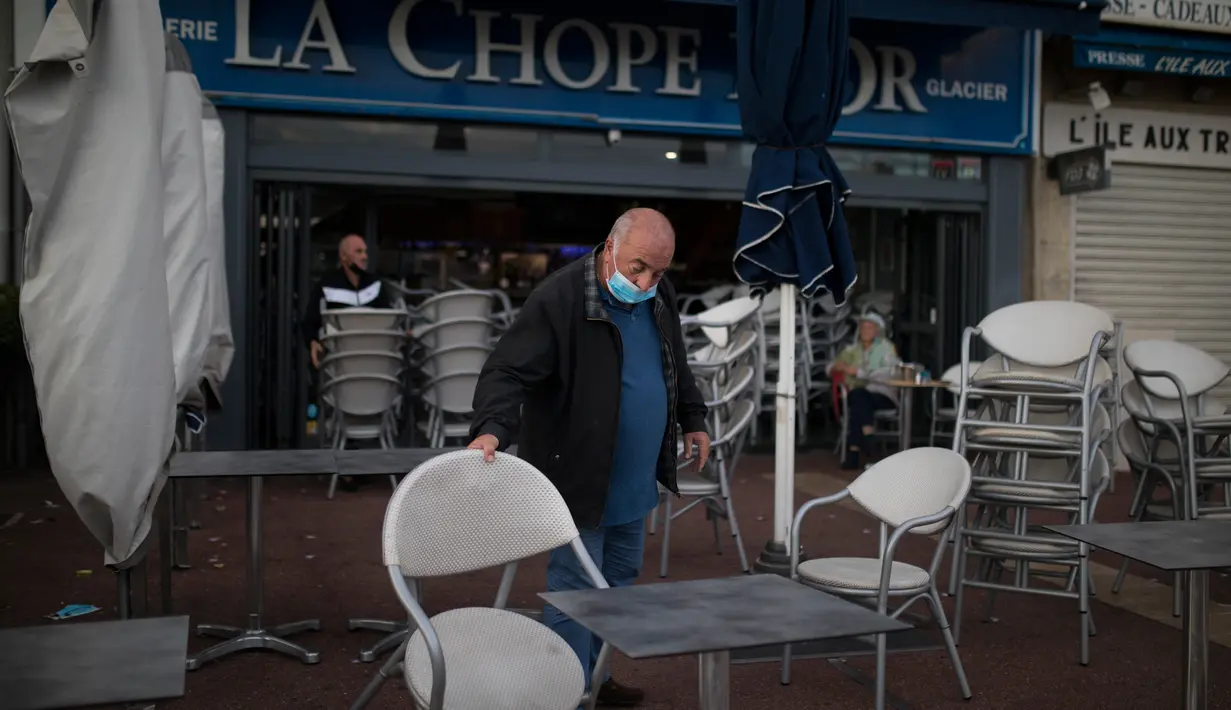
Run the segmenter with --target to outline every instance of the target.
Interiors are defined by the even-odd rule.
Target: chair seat
[[[974,486],[970,494],[971,498],[980,499],[1011,499],[1015,501],[1024,501],[1035,500],[1051,504],[1059,504],[1077,502],[1081,499],[1079,490],[1047,487],[1046,482],[1032,482],[1036,485],[1018,485],[993,483]]]
[[[1000,444],[1033,448],[1068,450],[1080,445],[1080,435],[1074,433],[1039,430],[1032,430],[992,426],[970,427],[967,434],[967,440],[973,443],[988,444]]]
[[[1008,371],[1004,370],[1003,357],[997,354],[986,360],[972,376],[972,381],[976,386],[989,388],[1004,387],[1012,389],[1027,389],[1032,385],[1038,385],[1045,391],[1054,386],[1079,390],[1084,387],[1084,378],[1077,378],[1078,364],[1061,367],[1036,367],[1014,362]],[[1095,386],[1109,384],[1113,377],[1113,372],[1106,360],[1099,358],[1095,365],[1093,382]]]
[[[1009,540],[997,538],[971,538],[972,547],[995,554],[999,553],[1009,557],[1016,555],[1023,555],[1031,557],[1066,559],[1075,558],[1078,552],[1077,542],[1059,536],[1055,536],[1056,543],[1032,540],[1020,539]],[[1040,533],[1031,533],[1036,535]]]
[[[882,410],[877,410],[874,414],[874,419],[884,421],[897,421],[899,418],[898,410],[894,409],[884,409]]]
[[[677,483],[680,494],[686,496],[697,496],[718,495],[721,491],[720,485],[717,481],[695,474],[682,473],[677,476]]]
[[[798,570],[800,577],[807,582],[828,587],[856,591],[874,591],[879,589],[882,566],[881,560],[874,558],[818,558],[800,563]],[[889,586],[890,591],[908,591],[925,588],[930,582],[929,573],[924,569],[902,562],[894,561],[891,566]]]
[[[447,438],[463,438],[469,436],[470,428],[470,424],[463,422],[453,422],[444,424],[444,436]],[[419,422],[418,427],[421,432],[425,434],[430,434],[429,422]]]
[[[462,608],[444,612],[430,619],[443,650],[447,675],[444,708],[456,710],[576,710],[584,693],[584,672],[576,655],[562,638],[545,625],[511,611],[488,608]],[[405,679],[417,704],[427,708],[431,697],[432,673],[427,647],[421,632],[416,631],[408,643],[404,667]]]

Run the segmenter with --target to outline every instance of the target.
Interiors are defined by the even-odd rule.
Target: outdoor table
[[[1136,522],[1107,524],[1065,525],[1048,525],[1043,527],[1059,534],[1155,567],[1167,571],[1182,573],[1185,599],[1183,621],[1185,644],[1183,663],[1183,707],[1189,710],[1205,710],[1208,706],[1208,635],[1209,603],[1208,570],[1231,566],[1231,521],[1197,520],[1191,521]]]
[[[289,641],[284,637],[320,628],[320,620],[312,619],[289,623],[270,628],[265,627],[263,594],[264,544],[262,507],[264,477],[282,475],[320,475],[374,473],[405,473],[442,451],[433,449],[404,449],[361,451],[336,451],[328,449],[303,450],[187,452],[172,457],[170,475],[171,479],[237,477],[247,479],[246,506],[248,621],[246,627],[211,624],[197,625],[197,634],[220,637],[225,640],[187,659],[187,670],[194,670],[208,662],[236,652],[261,649],[277,651],[297,658],[307,664],[319,663],[319,654]],[[170,568],[163,564],[164,603],[169,598]],[[163,545],[171,545],[168,528],[163,535]]]
[[[951,383],[941,380],[929,380],[918,382],[913,380],[895,379],[882,383],[898,389],[899,393],[899,451],[906,451],[912,447],[914,396],[916,390],[944,388],[951,387]]]
[[[639,659],[699,653],[700,707],[704,710],[729,710],[729,651],[736,649],[910,630],[908,624],[777,575],[746,575],[735,577],[641,585],[618,588],[540,593],[540,597],[629,657]]]
[[[184,695],[189,617],[176,616],[100,622],[58,622],[54,624],[0,630],[0,706],[8,710],[45,710],[176,698]]]

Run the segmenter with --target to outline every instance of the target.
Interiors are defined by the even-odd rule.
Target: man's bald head
[[[611,269],[617,269],[627,278],[643,290],[648,290],[657,284],[669,267],[674,256],[675,240],[674,230],[666,216],[656,210],[645,208],[634,208],[621,215],[612,226],[606,244],[605,252],[609,276]]]
[[[368,264],[368,256],[366,242],[363,237],[357,234],[349,234],[341,239],[338,246],[339,261],[343,268],[349,271],[355,266],[360,270],[367,270]]]

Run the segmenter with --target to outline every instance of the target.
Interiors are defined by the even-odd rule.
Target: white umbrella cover
[[[167,33],[165,37],[166,73],[165,77],[162,134],[162,164],[164,187],[164,225],[166,245],[166,272],[176,387],[175,402],[183,402],[190,392],[196,394],[213,325],[211,291],[211,247],[209,243],[202,114],[202,96],[186,50],[177,36]]]
[[[210,290],[212,322],[204,363],[204,378],[211,390],[214,401],[221,403],[221,384],[225,381],[234,356],[235,347],[231,328],[229,295],[227,282],[223,191],[225,179],[225,132],[214,105],[202,96],[202,125],[206,190],[206,239],[210,247]]]
[[[107,563],[123,568],[138,562],[173,444],[176,403],[165,250],[161,142],[166,56],[158,0],[93,3],[57,0],[31,57],[4,95],[13,141],[33,208],[27,228],[20,309],[49,459],[58,483],[86,526],[104,547]]]

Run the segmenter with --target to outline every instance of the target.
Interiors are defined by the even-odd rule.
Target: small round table
[[[918,382],[911,380],[894,379],[882,382],[883,384],[897,388],[900,394],[899,409],[899,451],[905,451],[912,447],[913,401],[915,391],[925,389],[948,388],[953,384],[943,380],[929,380]]]

